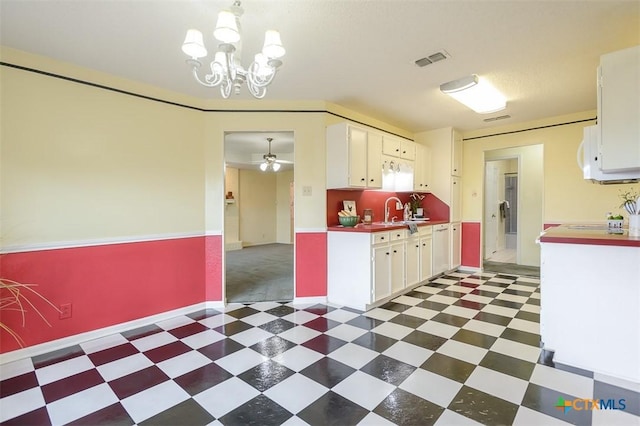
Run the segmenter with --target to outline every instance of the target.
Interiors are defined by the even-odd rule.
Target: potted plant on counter
[[[426,196],[416,193],[412,193],[410,196],[409,206],[413,217],[424,217],[424,211],[422,207],[422,202]]]
[[[620,191],[620,196],[623,201],[619,207],[625,209],[629,215],[629,236],[633,236],[637,237],[640,236],[640,193],[634,189],[631,189],[626,191]]]

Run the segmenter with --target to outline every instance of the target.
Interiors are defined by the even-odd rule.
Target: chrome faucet
[[[385,223],[388,223],[389,221],[389,212],[390,214],[388,203],[390,200],[394,200],[401,205],[402,205],[402,201],[399,198],[395,197],[389,197],[385,202]],[[398,210],[397,207],[396,210]]]

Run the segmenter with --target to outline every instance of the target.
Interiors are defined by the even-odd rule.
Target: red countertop
[[[595,245],[627,246],[634,247],[640,247],[640,237],[633,237],[628,235],[628,229],[624,229],[622,234],[608,232],[606,224],[568,224],[549,228],[540,236],[539,240],[543,243],[559,243],[572,244]]]
[[[408,225],[400,223],[392,225],[388,225],[376,224],[366,225],[361,223],[353,227],[345,227],[341,225],[335,226],[331,226],[327,228],[328,231],[351,232],[359,232],[368,233],[385,231],[399,229],[404,229],[408,228]],[[415,223],[419,226],[423,226],[450,223],[446,220],[429,220],[431,221],[417,222]]]

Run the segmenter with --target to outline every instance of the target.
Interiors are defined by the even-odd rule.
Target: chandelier
[[[240,18],[244,11],[241,6],[241,2],[236,0],[229,10],[219,11],[216,27],[213,33],[214,38],[219,41],[218,50],[215,54],[214,59],[210,64],[210,73],[205,75],[202,80],[197,72],[202,65],[199,59],[207,56],[207,50],[204,45],[202,33],[195,29],[189,29],[181,50],[190,58],[185,61],[192,67],[193,75],[197,82],[207,87],[213,87],[220,86],[220,92],[224,99],[229,98],[232,91],[236,94],[240,93],[241,86],[245,83],[253,96],[259,99],[265,96],[268,84],[271,84],[282,62],[279,58],[285,55],[285,50],[282,45],[279,32],[274,30],[266,30],[262,52],[255,55],[254,60],[246,70],[241,64],[241,49]]]

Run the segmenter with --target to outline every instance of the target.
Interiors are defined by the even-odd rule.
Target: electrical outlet
[[[72,317],[72,304],[70,303],[64,303],[66,304],[61,304],[59,307],[60,312],[59,316],[59,319],[67,319]]]
[[[303,191],[303,196],[311,196],[312,194],[312,187],[310,186],[304,186],[302,187]]]

